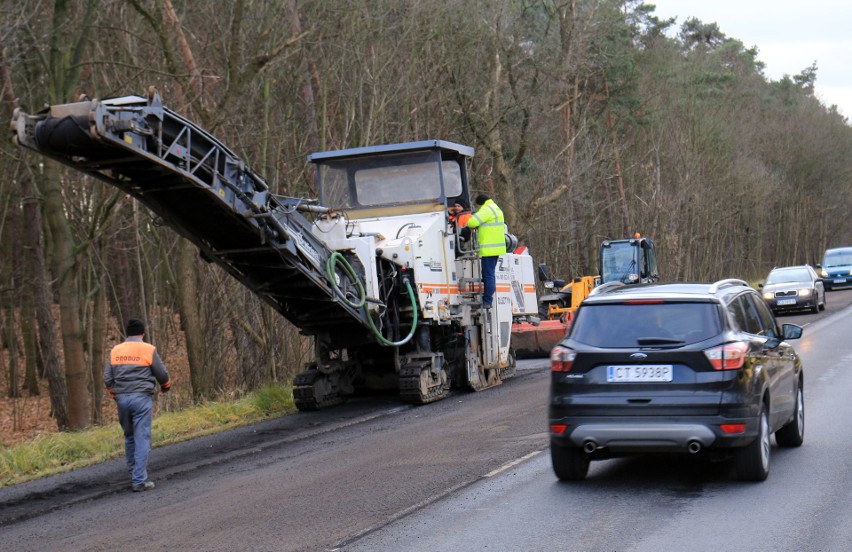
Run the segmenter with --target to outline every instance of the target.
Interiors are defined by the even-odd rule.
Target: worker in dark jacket
[[[478,229],[478,238],[481,261],[481,268],[484,290],[482,307],[489,310],[492,306],[493,296],[496,290],[496,267],[499,257],[507,252],[505,235],[506,231],[504,214],[497,204],[486,195],[481,194],[474,200],[478,206],[477,212],[467,221],[466,228]]]
[[[142,321],[132,318],[126,325],[126,340],[112,349],[104,371],[104,384],[117,403],[119,421],[125,435],[125,450],[127,466],[131,477],[133,491],[146,491],[154,488],[155,484],[147,479],[147,462],[151,444],[151,429],[153,409],[153,395],[158,385],[162,392],[168,392],[171,385],[169,373],[153,345],[143,342],[145,327]]]
[[[449,215],[449,224],[455,229],[460,229],[465,227],[472,214],[465,200],[461,198],[457,198],[454,202],[448,209]]]

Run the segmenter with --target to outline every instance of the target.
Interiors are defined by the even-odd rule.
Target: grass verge
[[[81,432],[44,434],[30,442],[0,449],[0,488],[102,462],[123,455],[124,451],[123,433],[117,422],[105,426],[92,428]],[[152,442],[154,447],[174,443],[288,414],[295,411],[291,388],[283,386],[266,386],[235,402],[209,402],[177,412],[166,413],[155,417],[152,424]]]

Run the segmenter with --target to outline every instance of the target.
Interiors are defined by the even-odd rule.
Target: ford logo
[[[643,360],[647,358],[647,355],[643,353],[638,352],[630,355],[631,360],[632,359],[639,360]]]

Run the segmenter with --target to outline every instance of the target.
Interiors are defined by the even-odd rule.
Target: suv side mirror
[[[785,340],[800,339],[803,333],[803,327],[794,324],[786,323],[782,327],[783,336]]]

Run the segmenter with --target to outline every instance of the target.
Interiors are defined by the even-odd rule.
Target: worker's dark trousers
[[[481,258],[482,278],[484,286],[483,303],[483,307],[488,307],[492,305],[494,294],[496,290],[496,281],[495,272],[499,256],[489,256]]]
[[[130,473],[133,485],[139,485],[147,481],[147,464],[149,452],[151,445],[151,431],[153,407],[153,397],[146,393],[132,393],[130,394],[119,394],[116,398],[120,424],[123,430],[125,438],[125,449],[127,466]]]

